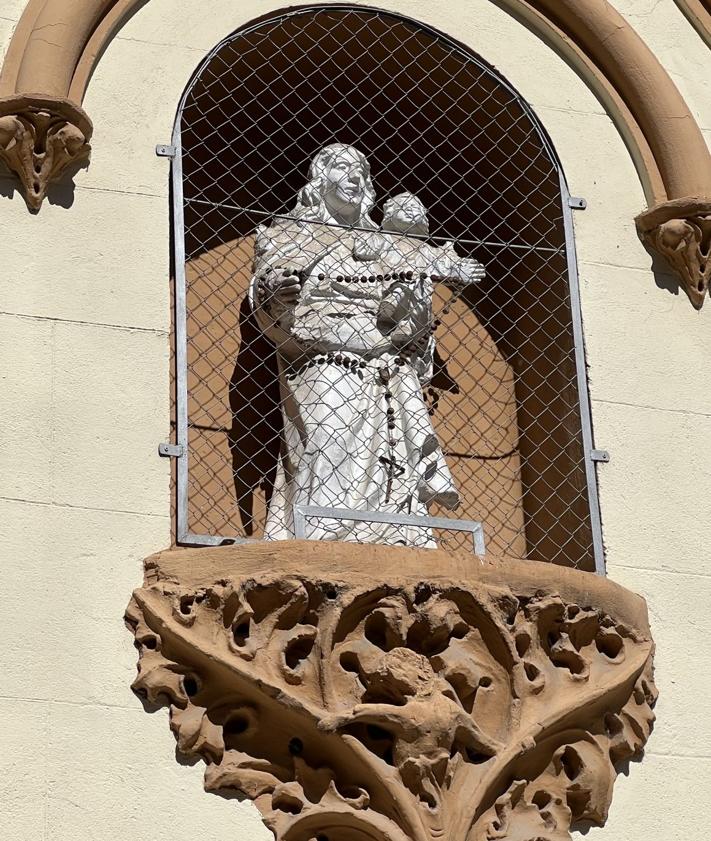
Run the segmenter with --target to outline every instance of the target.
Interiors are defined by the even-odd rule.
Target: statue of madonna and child
[[[484,268],[478,261],[459,257],[451,242],[437,248],[428,242],[429,226],[426,208],[414,194],[402,193],[385,202],[381,229],[369,217],[376,200],[367,158],[353,147],[336,143],[319,150],[310,166],[309,177],[291,214],[257,230],[250,299],[259,327],[276,346],[284,427],[281,455],[264,531],[268,540],[294,537],[294,505],[426,516],[432,502],[453,511],[459,503],[458,493],[433,428],[422,390],[432,376],[434,346],[432,306],[433,283],[441,279],[457,290],[484,278]],[[314,540],[326,539],[420,546],[434,546],[429,528],[325,517],[307,518],[304,537]]]

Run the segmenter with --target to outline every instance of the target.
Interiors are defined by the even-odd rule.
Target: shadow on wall
[[[677,275],[670,271],[669,266],[661,256],[645,246],[645,248],[652,262],[650,268],[654,276],[655,283],[658,288],[666,291],[675,296],[687,296],[682,288]]]
[[[270,503],[280,450],[282,423],[275,348],[260,330],[245,295],[240,306],[239,326],[240,344],[229,386],[229,402],[232,420],[228,438],[232,459],[235,495],[245,535],[251,537],[263,524],[265,511]],[[255,512],[255,501],[261,510]]]
[[[74,178],[78,172],[89,167],[89,161],[83,160],[68,166],[59,182],[50,182],[47,189],[46,199],[51,205],[69,209],[74,203],[76,186],[74,182]],[[16,176],[0,164],[1,169],[0,176],[0,196],[12,200],[25,201],[20,184]],[[28,208],[28,212],[35,213],[40,212]]]

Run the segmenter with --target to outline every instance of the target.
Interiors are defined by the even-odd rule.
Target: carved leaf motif
[[[456,841],[541,841],[565,841],[576,821],[604,822],[618,763],[640,752],[652,726],[651,642],[598,610],[573,604],[551,593],[520,597],[503,589],[423,582],[416,586],[345,587],[329,582],[267,575],[194,590],[159,581],[135,593],[126,616],[140,650],[139,675],[133,687],[150,702],[171,704],[171,723],[180,751],[206,761],[205,784],[209,791],[239,790],[254,799],[278,840],[307,841],[321,835],[339,841],[430,841],[444,837]]]
[[[569,825],[570,813],[560,799],[555,800],[547,795],[536,795],[537,802],[527,798],[527,782],[520,780],[513,783],[509,790],[497,800],[492,812],[491,819],[486,828],[484,838],[488,841],[503,839],[512,841],[569,841],[569,833],[563,828]]]
[[[211,721],[207,715],[207,709],[189,703],[185,709],[175,706],[171,706],[171,713],[170,726],[176,737],[179,751],[186,756],[203,756],[209,758],[214,762],[220,762],[224,753],[224,747],[223,729]]]

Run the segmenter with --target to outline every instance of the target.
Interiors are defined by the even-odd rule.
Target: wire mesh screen
[[[187,451],[178,470],[178,539],[288,538],[294,535],[293,506],[300,505],[481,521],[488,551],[594,569],[594,552],[587,415],[578,386],[582,355],[576,348],[562,180],[547,138],[526,104],[490,66],[434,31],[382,11],[336,7],[297,10],[266,19],[233,34],[210,54],[187,89],[176,130],[182,171],[176,166],[177,240],[176,295],[185,304],[184,343],[180,337],[181,306],[176,308],[177,435]],[[380,525],[364,536],[352,520],[326,526],[314,518],[309,538],[409,543],[402,527]]]

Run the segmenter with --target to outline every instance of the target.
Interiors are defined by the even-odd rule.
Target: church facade
[[[288,841],[395,841],[605,838],[705,838],[711,734],[703,713],[708,692],[707,565],[711,484],[708,293],[711,271],[711,8],[705,0],[466,0],[445,4],[392,0],[380,4],[133,0],[10,0],[0,12],[0,217],[3,221],[2,376],[5,690],[1,693],[4,817],[10,839],[276,839]]]

